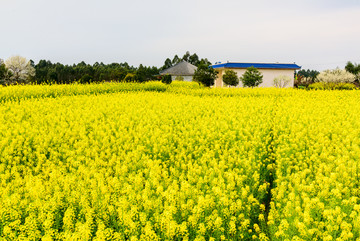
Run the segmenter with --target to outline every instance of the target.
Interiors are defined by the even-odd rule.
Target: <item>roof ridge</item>
[[[223,64],[232,63],[247,64],[296,64],[295,62],[291,62],[287,63],[283,62],[282,63],[278,62],[232,62],[229,61],[225,62],[217,62],[217,64]]]
[[[260,63],[242,62],[228,62],[224,63],[219,63],[211,66],[214,68],[222,68],[220,67],[229,68],[248,68],[252,66],[260,69],[262,68],[267,69],[301,69],[301,66],[300,66],[295,63]]]

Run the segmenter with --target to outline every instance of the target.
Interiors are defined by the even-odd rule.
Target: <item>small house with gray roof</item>
[[[172,80],[181,79],[183,78],[184,81],[192,81],[193,79],[194,74],[197,68],[197,67],[185,61],[183,61],[175,65],[160,72],[160,75],[164,75],[168,74],[172,76]]]

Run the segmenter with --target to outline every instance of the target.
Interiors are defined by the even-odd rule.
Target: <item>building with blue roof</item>
[[[258,87],[274,87],[274,79],[279,76],[288,76],[291,81],[285,87],[294,87],[294,74],[295,70],[301,69],[301,66],[294,63],[248,63],[230,62],[222,63],[217,63],[211,66],[218,71],[218,76],[215,82],[214,87],[224,87],[225,85],[222,80],[222,77],[226,70],[230,69],[236,72],[239,78],[245,73],[246,69],[250,67],[254,67],[258,69],[262,73],[263,77],[263,83]],[[238,87],[242,87],[241,80]]]

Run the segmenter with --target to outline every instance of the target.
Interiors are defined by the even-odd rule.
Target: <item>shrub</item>
[[[162,83],[167,84],[171,84],[172,80],[171,75],[167,74],[165,75],[163,75],[162,79]]]
[[[308,89],[313,90],[324,90],[325,88],[325,84],[321,82],[316,82],[318,83],[315,83],[308,85]]]
[[[337,68],[333,70],[326,70],[320,73],[317,78],[319,82],[332,83],[351,83],[355,81],[355,76],[345,70],[344,70]]]
[[[182,76],[176,76],[175,80],[178,81],[184,81],[184,77]]]
[[[357,88],[355,84],[349,83],[339,83],[341,84],[337,84],[337,89],[342,90],[352,90]]]
[[[254,67],[249,67],[240,79],[245,87],[255,87],[259,85],[263,82],[263,76],[259,70]]]
[[[291,78],[291,77],[284,75],[280,75],[275,78],[274,77],[273,84],[274,86],[278,88],[283,88],[287,86],[288,86],[292,79]]]
[[[356,85],[355,85],[351,83],[334,83],[318,82],[316,83],[310,84],[308,87],[308,89],[315,90],[351,90],[356,89]]]
[[[83,75],[81,79],[78,81],[82,84],[90,83],[92,81],[92,77],[88,74],[84,74],[86,75]],[[53,80],[52,78],[51,80]]]
[[[214,80],[216,79],[217,75],[217,71],[215,70],[211,67],[206,64],[200,64],[194,74],[193,79],[195,81],[199,83],[199,84],[203,84],[205,86],[209,87],[213,85],[214,85]]]
[[[235,71],[231,70],[226,70],[224,75],[223,76],[223,81],[226,85],[231,86],[237,86],[239,83],[239,79]]]

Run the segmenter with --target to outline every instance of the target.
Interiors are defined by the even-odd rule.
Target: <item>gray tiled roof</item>
[[[197,67],[185,61],[183,61],[171,67],[160,72],[161,75],[170,74],[170,75],[179,76],[193,76]]]

